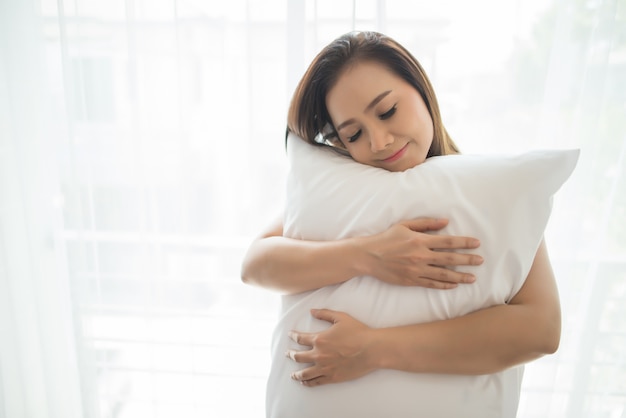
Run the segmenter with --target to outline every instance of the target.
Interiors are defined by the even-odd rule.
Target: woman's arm
[[[282,217],[273,223],[268,229],[252,242],[243,260],[241,274],[242,282],[287,294],[301,292],[343,282],[360,274],[359,268],[361,255],[354,244],[349,240],[321,242],[297,240],[283,237]]]
[[[320,333],[292,333],[291,337],[299,343],[313,347],[308,351],[291,351],[286,354],[297,362],[315,364],[291,376],[309,386],[352,380],[377,369],[393,369],[419,373],[486,374],[500,371],[556,351],[560,340],[561,320],[559,296],[545,245],[542,241],[526,281],[515,297],[507,304],[484,309],[464,316],[448,320],[392,328],[372,329],[344,313],[326,310],[313,311],[313,316],[334,323],[329,329]]]
[[[477,265],[483,263],[480,256],[439,250],[476,248],[479,244],[478,240],[466,237],[432,235],[424,232],[442,229],[448,222],[443,219],[420,218],[396,224],[384,232],[373,236],[352,238],[334,241],[306,241],[283,237],[282,218],[276,221],[251,244],[243,261],[241,275],[243,282],[289,294],[311,290],[343,282],[357,276],[369,275],[390,283],[409,286],[420,286],[444,289],[454,288],[459,283],[470,283],[474,281],[473,275],[451,270],[444,266]]]

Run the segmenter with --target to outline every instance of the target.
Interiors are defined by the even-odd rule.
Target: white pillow
[[[481,242],[480,248],[471,252],[481,254],[485,261],[481,266],[466,266],[458,269],[476,274],[476,283],[460,285],[452,291],[390,285],[371,277],[358,277],[341,284],[283,298],[283,305],[272,343],[273,362],[268,383],[267,408],[269,417],[390,417],[426,416],[503,417],[516,415],[523,367],[519,367],[491,375],[479,376],[428,375],[386,370],[379,370],[355,381],[312,388],[303,387],[290,379],[291,372],[304,367],[284,357],[285,350],[298,346],[286,337],[291,329],[313,332],[326,329],[330,324],[310,317],[310,308],[328,308],[346,312],[372,327],[387,327],[452,318],[480,309],[509,301],[520,289],[529,271],[550,215],[552,197],[574,170],[579,154],[579,150],[545,150],[516,155],[454,155],[430,158],[424,163],[406,171],[397,173],[360,164],[329,149],[310,145],[292,134],[287,142],[290,167],[287,184],[287,202],[284,221],[284,236],[309,240],[329,240],[377,233],[400,221],[424,216],[449,218],[449,225],[437,233],[477,237]]]

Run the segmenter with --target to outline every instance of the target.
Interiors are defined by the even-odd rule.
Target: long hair
[[[446,130],[442,122],[438,104],[434,90],[424,70],[415,57],[399,43],[387,36],[377,32],[369,31],[365,32],[351,32],[341,36],[330,43],[315,57],[294,91],[288,113],[287,133],[291,131],[313,145],[341,145],[327,140],[335,131],[326,106],[326,96],[344,70],[360,62],[367,61],[380,63],[412,86],[418,91],[425,103],[433,122],[433,141],[427,157],[458,153],[458,149]]]

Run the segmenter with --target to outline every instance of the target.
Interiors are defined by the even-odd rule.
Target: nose
[[[370,139],[370,143],[371,151],[375,153],[381,151],[385,149],[394,142],[394,138],[392,134],[387,130],[383,128],[379,128],[371,131]]]

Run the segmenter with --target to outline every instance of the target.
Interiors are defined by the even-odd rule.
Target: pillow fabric
[[[417,415],[432,417],[515,417],[523,372],[522,366],[491,375],[471,376],[419,374],[390,370],[378,370],[354,381],[311,388],[305,387],[290,379],[290,373],[305,367],[286,358],[284,353],[291,348],[301,348],[286,336],[291,329],[315,333],[331,326],[310,316],[310,308],[327,308],[345,312],[371,327],[390,327],[452,318],[509,301],[520,289],[529,271],[551,212],[552,196],[570,176],[578,160],[579,150],[544,150],[515,155],[453,155],[430,158],[420,165],[403,172],[392,172],[358,163],[327,148],[313,146],[290,133],[287,144],[290,167],[287,182],[287,199],[283,229],[285,236],[308,240],[330,240],[380,233],[399,221],[420,217],[444,217],[450,219],[447,227],[434,233],[475,237],[481,241],[481,247],[470,252],[483,255],[484,263],[479,266],[463,266],[460,270],[475,273],[476,283],[460,285],[451,291],[392,285],[367,276],[354,278],[343,283],[299,294],[283,296],[279,320],[272,339],[272,364],[267,389],[267,416],[272,418],[287,417],[413,417]]]

